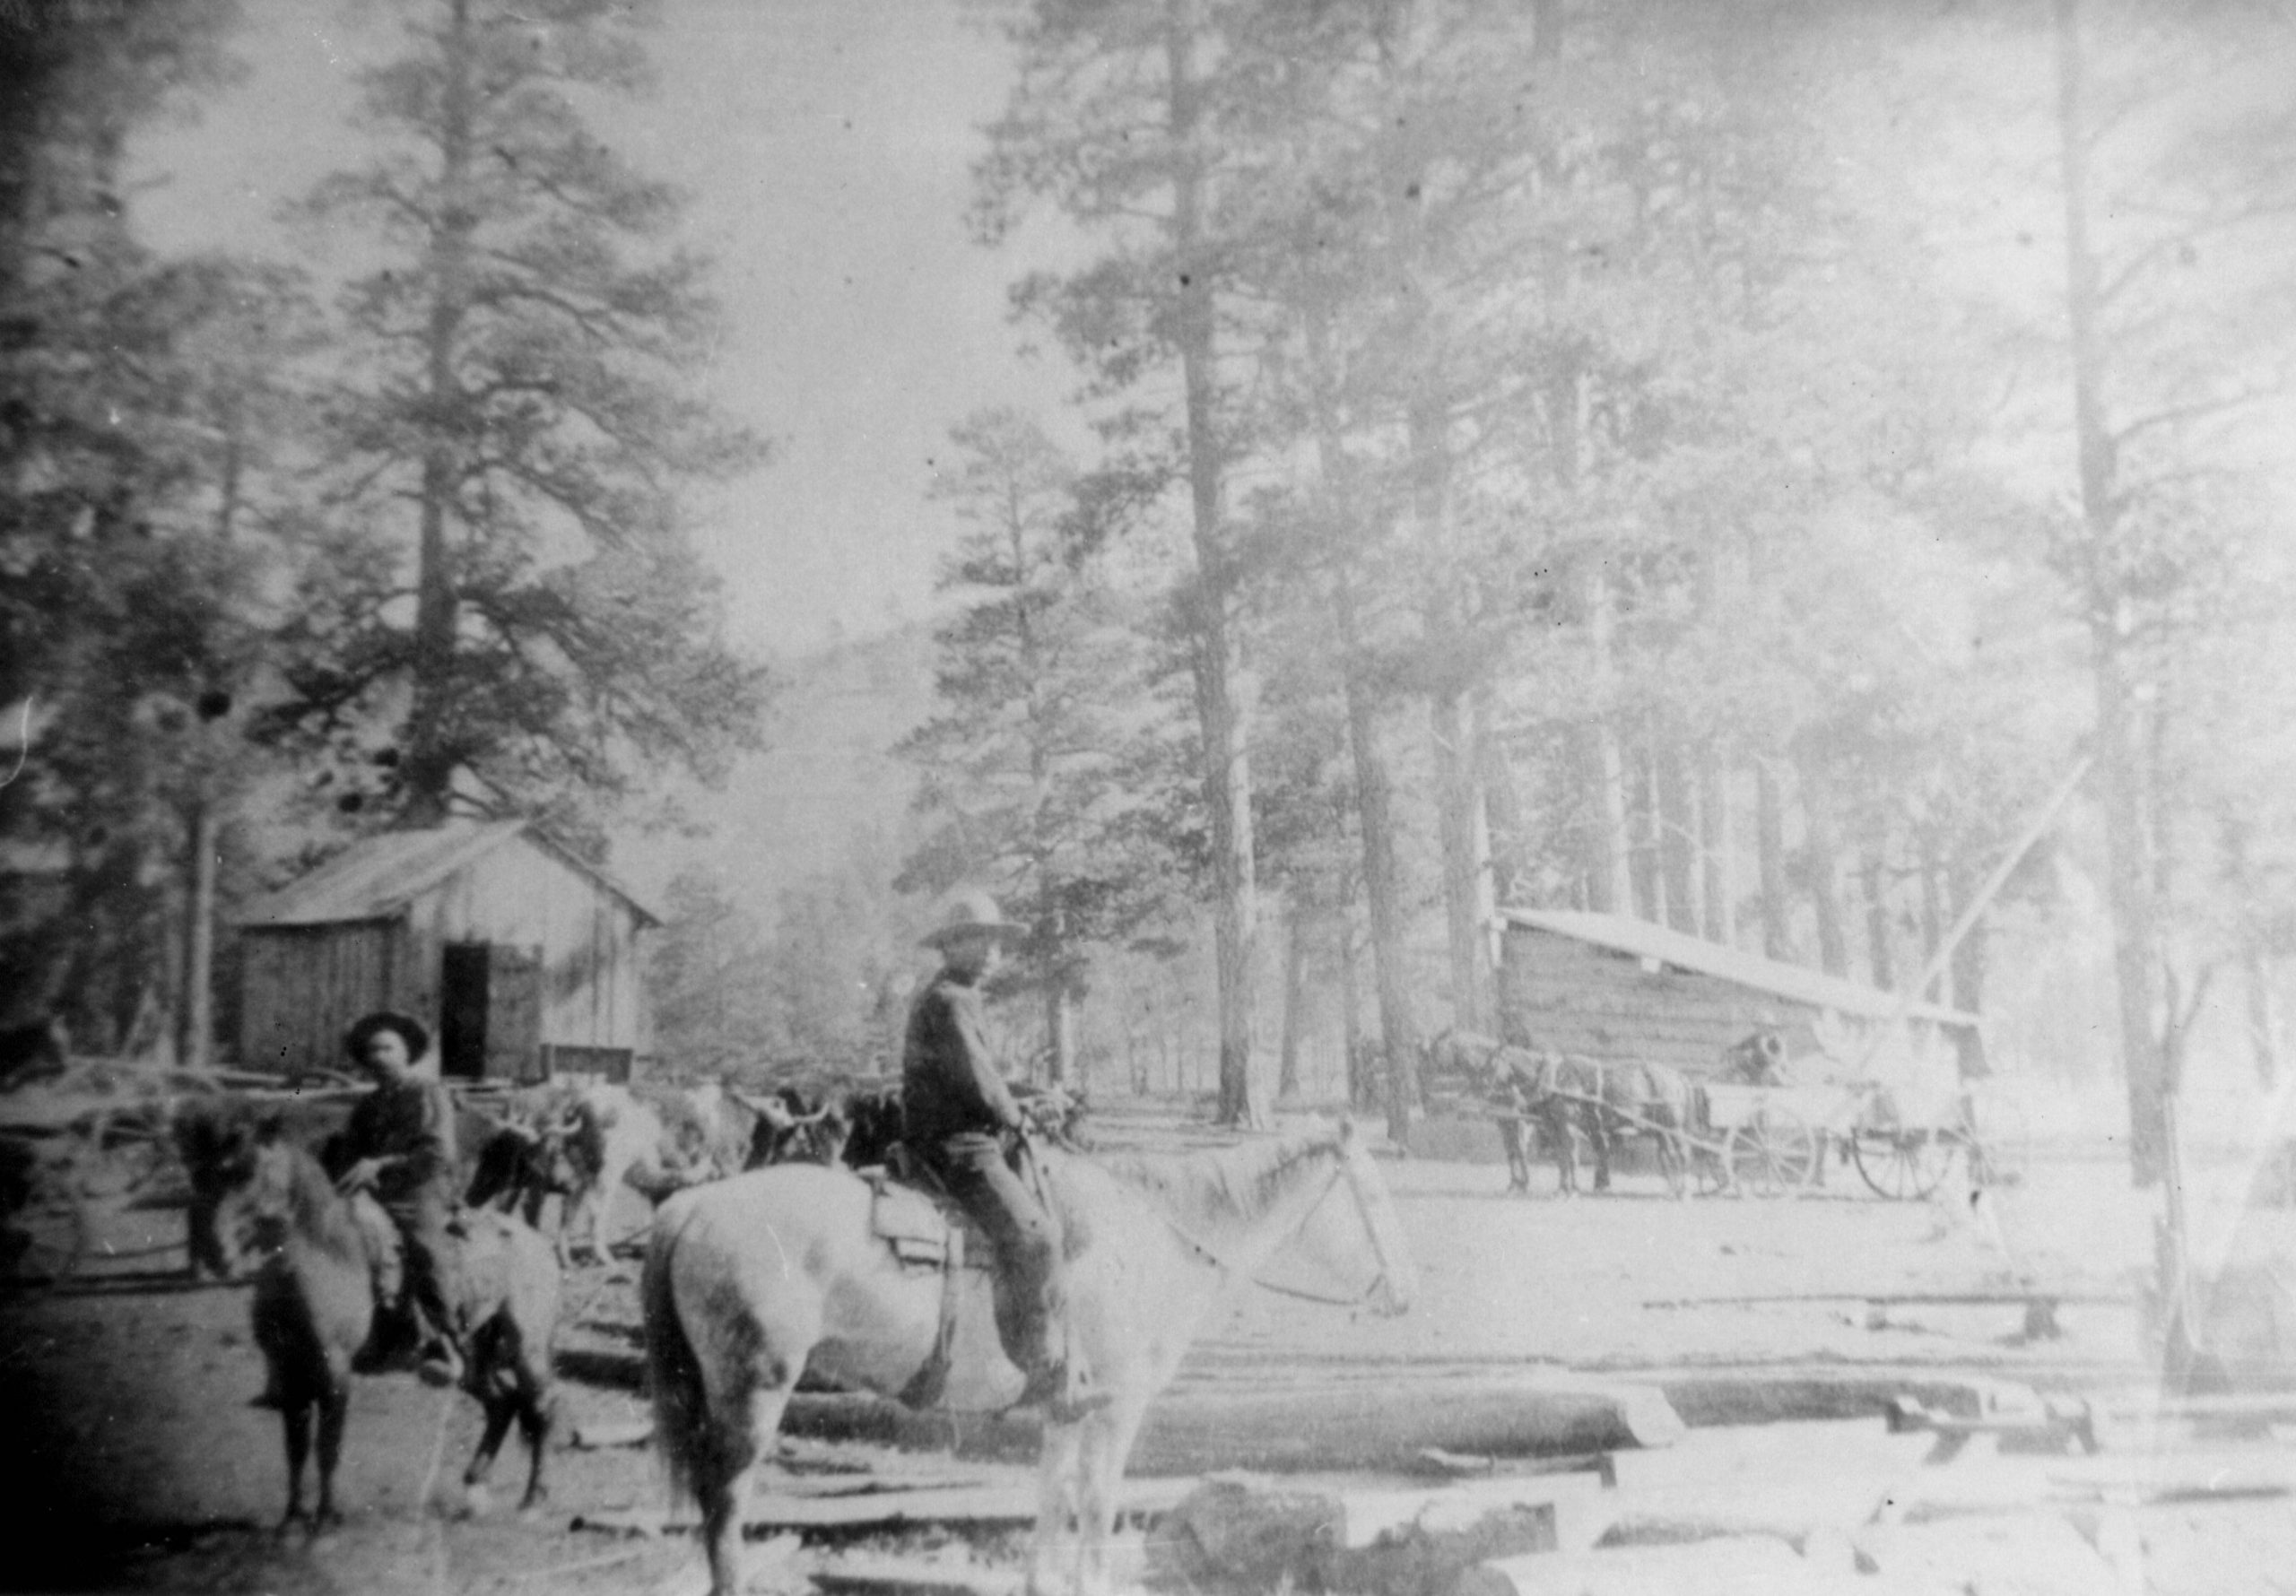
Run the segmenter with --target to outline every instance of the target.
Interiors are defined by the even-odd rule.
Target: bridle
[[[1378,1267],[1362,1290],[1352,1297],[1321,1294],[1251,1276],[1252,1283],[1275,1294],[1320,1305],[1352,1307],[1370,1300],[1388,1280],[1391,1267],[1359,1177],[1352,1166],[1352,1154],[1343,1146],[1328,1183],[1304,1211],[1296,1229],[1304,1227],[1344,1182],[1357,1202],[1358,1212]],[[1159,1208],[1159,1215],[1181,1242],[1224,1274],[1233,1276],[1243,1271],[1188,1231],[1168,1212]]]

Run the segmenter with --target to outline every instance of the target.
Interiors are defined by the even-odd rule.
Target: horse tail
[[[712,1431],[700,1360],[677,1310],[673,1282],[674,1256],[682,1227],[658,1226],[647,1252],[640,1279],[639,1293],[657,1456],[666,1471],[673,1491],[681,1497],[692,1495],[710,1448]]]

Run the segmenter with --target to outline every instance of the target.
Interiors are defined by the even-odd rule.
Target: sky
[[[695,496],[698,547],[726,580],[727,633],[739,646],[788,655],[926,612],[937,559],[953,544],[954,522],[924,493],[952,424],[987,403],[1050,411],[1071,386],[1054,356],[1025,362],[1005,308],[1005,285],[1052,246],[1047,228],[992,252],[970,241],[965,224],[970,164],[1011,84],[1004,46],[961,19],[954,0],[672,0],[648,43],[662,82],[656,96],[596,118],[593,128],[645,173],[677,183],[691,196],[683,239],[717,258],[711,286],[724,307],[725,343],[707,386],[729,412],[773,441],[775,462],[736,485]],[[355,68],[394,52],[399,35],[387,8],[337,0],[245,0],[246,27],[235,42],[246,78],[204,106],[196,123],[157,129],[132,152],[135,224],[154,247],[289,254],[296,242],[276,221],[277,209],[361,152],[344,115],[356,100]]]

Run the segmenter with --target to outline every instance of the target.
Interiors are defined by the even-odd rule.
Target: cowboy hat
[[[942,924],[921,939],[922,945],[939,948],[960,936],[987,934],[1014,941],[1030,934],[1026,926],[1004,920],[995,900],[984,891],[968,890],[953,894],[944,906]]]
[[[368,1014],[353,1024],[344,1037],[344,1047],[353,1060],[363,1062],[367,1045],[376,1034],[385,1031],[396,1032],[404,1044],[410,1062],[421,1059],[429,1050],[430,1040],[428,1031],[418,1020],[403,1013],[383,1011]]]

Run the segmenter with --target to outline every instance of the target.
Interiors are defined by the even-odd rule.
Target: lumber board
[[[823,1495],[778,1490],[753,1495],[742,1517],[745,1534],[845,1532],[926,1525],[1004,1527],[1033,1523],[1039,1502],[1035,1483],[943,1487]],[[700,1522],[689,1513],[627,1507],[596,1510],[576,1519],[572,1527],[614,1533],[650,1535],[691,1532]],[[1120,1513],[1152,1517],[1172,1510],[1196,1484],[1193,1479],[1125,1480],[1119,1491]]]

